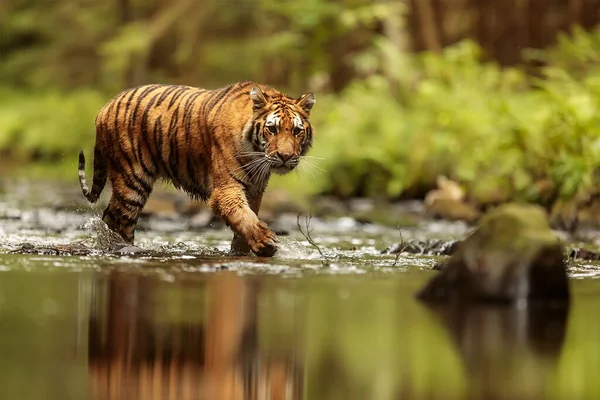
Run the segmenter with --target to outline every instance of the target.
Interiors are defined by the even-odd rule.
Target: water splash
[[[98,217],[93,217],[84,224],[84,228],[89,234],[89,239],[92,248],[102,251],[110,251],[119,248],[130,246],[120,236],[108,228],[108,227],[102,219]]]
[[[308,243],[304,244],[298,241],[292,239],[286,238],[280,238],[278,249],[276,256],[277,258],[289,260],[312,260],[320,258],[320,254],[316,250],[309,248],[310,246]]]

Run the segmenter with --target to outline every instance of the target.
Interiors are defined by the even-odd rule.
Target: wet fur
[[[157,179],[166,179],[195,198],[209,201],[212,208],[234,232],[232,252],[236,254],[247,254],[250,250],[260,256],[272,256],[276,250],[276,235],[257,216],[269,176],[272,172],[285,173],[293,169],[312,146],[313,130],[308,118],[315,99],[311,92],[295,100],[269,87],[246,81],[215,90],[173,85],[146,85],[127,90],[117,95],[101,109],[95,119],[96,139],[94,150],[94,174],[92,188],[87,187],[85,172],[85,158],[82,150],[79,157],[79,179],[84,196],[92,203],[96,202],[109,177],[112,185],[112,195],[103,215],[104,222],[127,242],[133,243],[135,229],[139,215],[147,200]],[[273,124],[273,117],[277,123],[277,133],[270,132],[267,124]]]

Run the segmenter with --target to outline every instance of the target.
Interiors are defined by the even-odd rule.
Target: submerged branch
[[[304,229],[300,221],[301,213],[297,214],[297,225],[300,232],[309,243],[311,245],[316,248],[319,253],[324,259],[327,258],[321,249],[316,243],[313,239],[311,235],[312,231],[310,228],[310,223],[312,219],[312,213],[305,217],[305,224]]]
[[[398,251],[396,254],[392,267],[396,267],[398,261],[401,254],[405,251],[409,244],[404,241],[400,225],[397,226],[400,237],[400,242],[398,246]]]

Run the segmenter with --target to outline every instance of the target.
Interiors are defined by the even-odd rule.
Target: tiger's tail
[[[107,181],[107,164],[106,159],[102,153],[98,148],[94,148],[94,172],[92,189],[90,190],[87,184],[85,173],[85,158],[83,150],[80,151],[79,156],[79,164],[78,168],[80,185],[83,193],[87,200],[91,203],[95,203],[98,199]]]

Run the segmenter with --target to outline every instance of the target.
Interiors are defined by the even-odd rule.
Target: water
[[[282,249],[275,259],[226,257],[230,233],[224,229],[187,230],[173,222],[147,222],[155,228],[138,234],[138,244],[146,251],[139,254],[109,254],[97,249],[101,226],[87,208],[44,207],[53,200],[46,198],[26,206],[7,195],[0,201],[0,302],[0,399],[214,399],[376,399],[545,399],[600,398],[597,373],[600,366],[600,284],[598,263],[579,262],[570,268],[573,303],[567,313],[527,309],[477,308],[465,310],[432,309],[414,301],[414,293],[435,273],[429,270],[438,257],[403,255],[396,261],[394,256],[381,255],[381,250],[398,241],[398,230],[372,225],[360,225],[348,219],[311,222],[313,239],[323,250],[325,258],[296,231],[282,238]],[[459,238],[468,231],[464,225],[437,223],[403,229],[403,238]],[[77,243],[92,250],[81,256],[26,254],[8,254],[25,242],[49,248]]]

